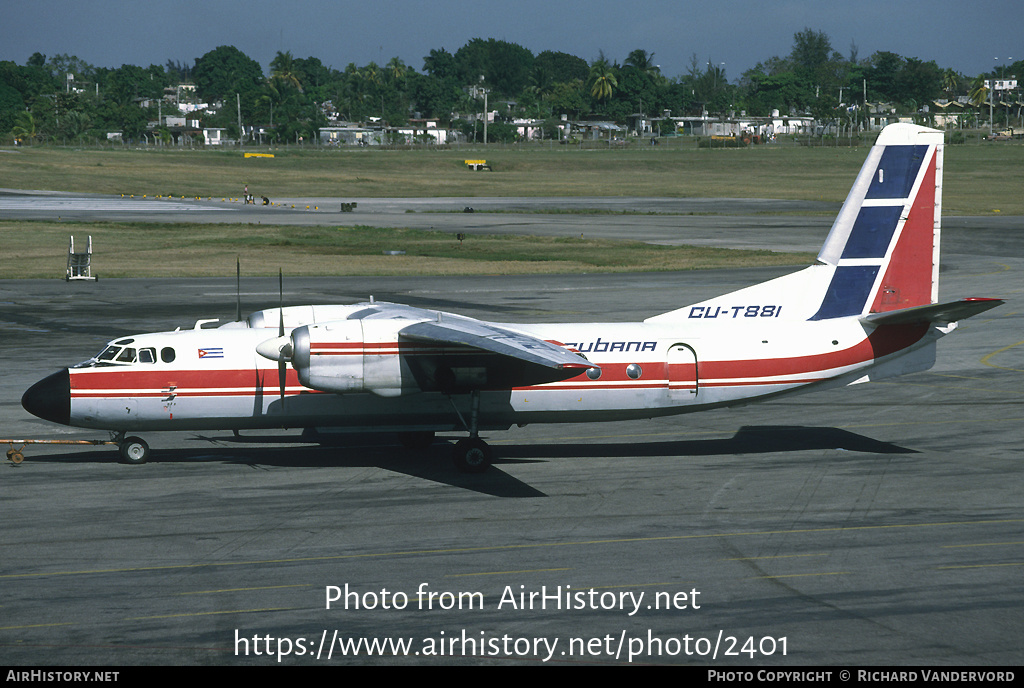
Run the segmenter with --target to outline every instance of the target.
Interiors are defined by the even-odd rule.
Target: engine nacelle
[[[304,326],[294,329],[291,335],[293,350],[291,361],[298,374],[301,384],[312,389],[336,393],[369,391],[381,396],[392,397],[418,390],[418,386],[399,352],[398,330],[409,324],[409,320],[395,320],[353,319]]]

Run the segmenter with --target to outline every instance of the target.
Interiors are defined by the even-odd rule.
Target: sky
[[[443,48],[453,53],[472,38],[494,38],[519,44],[537,54],[545,50],[568,52],[591,62],[601,54],[620,64],[635,48],[648,51],[667,78],[686,74],[695,55],[702,68],[710,62],[723,68],[731,82],[762,60],[791,53],[794,33],[808,28],[828,34],[833,49],[848,57],[854,44],[861,60],[880,50],[917,58],[972,76],[1024,58],[1021,0],[902,0],[846,0],[775,0],[756,2],[748,0],[650,0],[635,4],[618,0],[501,0],[373,0],[245,0],[179,0],[146,4],[131,0],[4,0],[0,32],[0,59],[25,64],[32,53],[73,55],[96,67],[165,65],[168,60],[191,65],[195,59],[221,45],[232,45],[261,64],[266,74],[277,51],[290,51],[296,58],[317,57],[326,66],[341,70],[348,64],[385,63],[395,56],[419,71],[431,49]]]

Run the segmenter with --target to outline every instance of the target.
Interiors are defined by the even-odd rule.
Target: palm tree
[[[392,57],[386,65],[386,69],[389,76],[393,81],[399,81],[405,78],[408,72],[408,68],[401,59],[397,57]]]
[[[988,88],[985,84],[986,78],[984,75],[979,75],[973,82],[969,94],[968,94],[970,103],[975,106],[980,106],[986,102],[988,98]]]
[[[648,54],[646,50],[636,49],[629,53],[623,64],[632,66],[651,77],[657,77],[660,73],[660,68],[653,63],[654,52]]]
[[[606,100],[610,98],[618,84],[612,67],[601,52],[599,59],[592,64],[590,69],[591,95],[599,100]]]
[[[271,63],[271,79],[278,82],[291,85],[300,92],[302,92],[302,86],[294,64],[294,59],[290,51],[283,52],[278,51],[274,59]]]
[[[372,61],[360,70],[360,75],[364,84],[377,88],[381,87],[382,81],[382,76],[380,67],[374,62]]]
[[[30,145],[38,135],[37,126],[33,114],[29,111],[22,111],[16,116],[14,126],[11,133],[17,141],[27,141]]]
[[[960,76],[955,70],[948,68],[943,71],[942,78],[942,87],[944,92],[951,98],[955,97],[955,94],[959,91],[960,85]]]

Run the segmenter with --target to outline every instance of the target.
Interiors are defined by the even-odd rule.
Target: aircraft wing
[[[419,322],[402,328],[399,333],[400,339],[435,344],[468,347],[510,358],[522,362],[562,371],[581,371],[595,366],[580,355],[569,351],[557,345],[538,338],[499,327],[477,320],[460,318],[447,320]]]
[[[869,314],[860,318],[861,322],[871,325],[912,324],[935,323],[949,323],[968,318],[1003,304],[1005,300],[992,298],[966,298],[957,301],[919,306],[887,312]]]

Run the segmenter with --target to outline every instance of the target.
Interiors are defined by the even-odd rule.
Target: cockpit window
[[[95,357],[97,361],[109,361],[114,359],[117,355],[121,348],[117,346],[109,346],[100,353],[100,354]]]
[[[153,346],[140,349],[123,346],[116,343],[107,347],[96,356],[75,366],[75,368],[102,367],[120,365],[126,365],[134,363],[156,364],[156,350]],[[121,340],[121,343],[129,343],[135,340]]]

